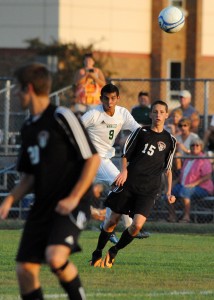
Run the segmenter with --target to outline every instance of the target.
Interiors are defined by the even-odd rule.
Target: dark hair
[[[117,86],[114,85],[110,83],[111,84],[107,84],[104,86],[103,87],[101,90],[101,98],[105,95],[103,94],[109,93],[113,93],[115,92],[118,98],[119,94],[119,88],[118,90]]]
[[[93,54],[90,52],[91,53],[86,53],[84,54],[84,58],[89,58],[87,57],[93,58]]]
[[[148,92],[140,91],[138,95],[138,97],[143,96],[148,96],[149,98],[149,93]]]
[[[151,105],[151,111],[152,111],[154,106],[159,104],[160,105],[166,106],[165,107],[167,113],[168,111],[168,107],[167,103],[161,100],[158,100],[154,101]]]
[[[26,65],[19,68],[14,72],[14,76],[16,77],[18,81],[21,86],[21,89],[23,90],[29,85],[27,84],[32,84],[34,90],[37,95],[47,95],[49,94],[51,90],[51,86],[52,82],[51,75],[49,71],[46,66],[40,63],[33,63]]]

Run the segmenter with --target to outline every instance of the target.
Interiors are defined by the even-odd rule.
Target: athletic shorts
[[[148,217],[157,197],[159,191],[155,191],[149,195],[142,194],[135,191],[130,187],[125,186],[127,187],[122,187],[116,188],[109,194],[105,202],[106,207],[110,207],[112,211],[119,214],[126,214],[133,218],[135,214],[140,214],[147,218]]]
[[[114,183],[115,179],[118,175],[120,172],[118,169],[110,159],[101,158],[101,162],[98,170],[96,175],[95,182],[95,183],[104,182],[105,182],[110,186]]]
[[[27,262],[38,263],[40,264],[45,262],[45,252],[47,247],[53,245],[64,245],[68,247],[72,253],[82,250],[78,244],[78,241],[81,231],[85,228],[86,224],[90,217],[90,206],[88,202],[82,199],[79,205],[71,214],[67,216],[63,216],[55,212],[52,213],[51,217],[45,221],[37,220],[31,220],[30,216],[26,223],[23,232],[18,251],[16,258],[16,261],[21,262]]]

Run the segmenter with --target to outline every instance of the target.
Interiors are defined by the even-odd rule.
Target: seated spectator
[[[131,111],[131,113],[134,118],[139,124],[144,125],[149,125],[151,124],[150,113],[150,109],[151,103],[150,98],[148,92],[146,92],[141,91],[138,95],[138,105],[133,107]]]
[[[209,129],[205,132],[204,139],[205,150],[208,152],[211,152],[212,155],[214,152],[214,116],[213,114],[211,121]]]
[[[196,110],[191,104],[191,93],[187,90],[183,90],[179,93],[179,97],[180,105],[176,108],[180,108],[181,109],[183,113],[183,117],[187,117],[190,118],[194,111],[195,113],[196,111]],[[170,115],[170,119],[171,117],[171,116],[174,110],[173,109]]]
[[[183,112],[182,112],[181,108],[176,108],[178,109],[174,109],[171,115],[171,119],[167,124],[165,127],[165,129],[173,135],[177,135],[181,133],[180,128],[178,126],[179,122],[183,116]]]
[[[190,117],[191,125],[190,129],[191,131],[192,132],[198,134],[198,135],[201,139],[203,136],[203,129],[201,125],[201,122],[200,115],[196,110],[195,113],[194,111]]]
[[[203,151],[204,146],[203,141],[199,138],[194,138],[191,142],[190,146],[191,156],[193,157],[185,159],[181,171],[178,182],[179,183],[175,184],[172,190],[172,194],[176,196],[176,198],[182,198],[184,206],[184,213],[183,218],[179,221],[187,223],[190,222],[190,215],[191,201],[194,200],[201,199],[206,196],[213,194],[214,187],[212,179],[212,167],[209,159],[203,158],[205,155]],[[170,214],[169,221],[175,221],[175,215],[171,210]]]
[[[190,144],[191,144],[193,139],[195,138],[199,138],[200,137],[196,134],[191,132],[190,130],[191,122],[189,118],[183,117],[179,122],[178,126],[180,129],[181,133],[177,135],[176,134],[177,144],[176,152],[175,156],[177,157],[176,160],[177,166],[178,171],[181,168],[182,164],[182,160],[178,158],[178,157],[183,157],[190,153]]]
[[[92,106],[100,104],[100,93],[101,89],[105,84],[105,78],[102,71],[98,68],[94,66],[95,62],[92,53],[88,53],[84,55],[83,67],[78,70],[77,71],[74,76],[75,96],[75,111],[81,115],[89,108]]]

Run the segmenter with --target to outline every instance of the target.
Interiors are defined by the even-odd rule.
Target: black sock
[[[125,230],[124,230],[117,244],[111,248],[115,248],[116,252],[117,251],[124,248],[125,247],[129,244],[131,243],[134,238],[135,237],[131,236],[128,230],[128,228]]]
[[[66,292],[69,297],[70,300],[85,300],[86,298],[84,288],[82,287],[80,279],[78,275],[76,275],[78,276],[71,281],[69,282],[64,282],[60,281],[60,283],[63,288]]]
[[[99,236],[98,241],[97,248],[95,249],[99,250],[103,250],[107,243],[112,232],[107,232],[103,230],[105,229],[102,229]]]
[[[24,300],[44,300],[42,290],[43,289],[39,288],[27,294],[21,295],[21,298]]]

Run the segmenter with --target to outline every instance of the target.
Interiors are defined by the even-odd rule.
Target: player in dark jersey
[[[100,234],[96,250],[92,254],[91,265],[111,268],[113,264],[118,251],[128,245],[140,231],[148,217],[157,195],[160,192],[161,178],[164,171],[167,181],[167,198],[169,203],[175,203],[175,197],[171,195],[172,179],[172,174],[171,169],[173,157],[176,146],[176,139],[164,129],[164,123],[168,116],[168,105],[159,99],[152,104],[150,116],[152,120],[152,125],[147,127],[138,128],[135,132],[130,135],[124,147],[122,161],[122,170],[116,181],[117,187],[109,195],[106,200],[106,206],[111,208],[112,212],[109,221],[105,223],[104,227]],[[108,240],[109,236],[119,221],[121,214],[128,214],[133,218],[133,222],[122,234],[117,244],[109,249],[105,258],[102,261],[102,252]]]
[[[39,278],[41,264],[45,262],[49,265],[51,270],[56,276],[70,299],[80,300],[85,299],[84,290],[81,284],[76,266],[68,260],[70,253],[80,250],[78,243],[78,238],[90,214],[89,194],[91,193],[91,185],[98,168],[100,159],[83,126],[75,116],[70,109],[55,106],[50,103],[49,95],[51,87],[51,75],[43,64],[34,63],[20,68],[15,73],[18,82],[17,95],[20,100],[22,108],[30,110],[31,115],[25,122],[21,131],[22,143],[17,169],[22,173],[21,180],[5,199],[0,207],[0,218],[5,219],[11,207],[15,201],[22,199],[24,195],[33,191],[35,195],[35,201],[30,211],[24,229],[17,256],[17,275],[22,299],[29,300],[39,300],[44,299]]]

